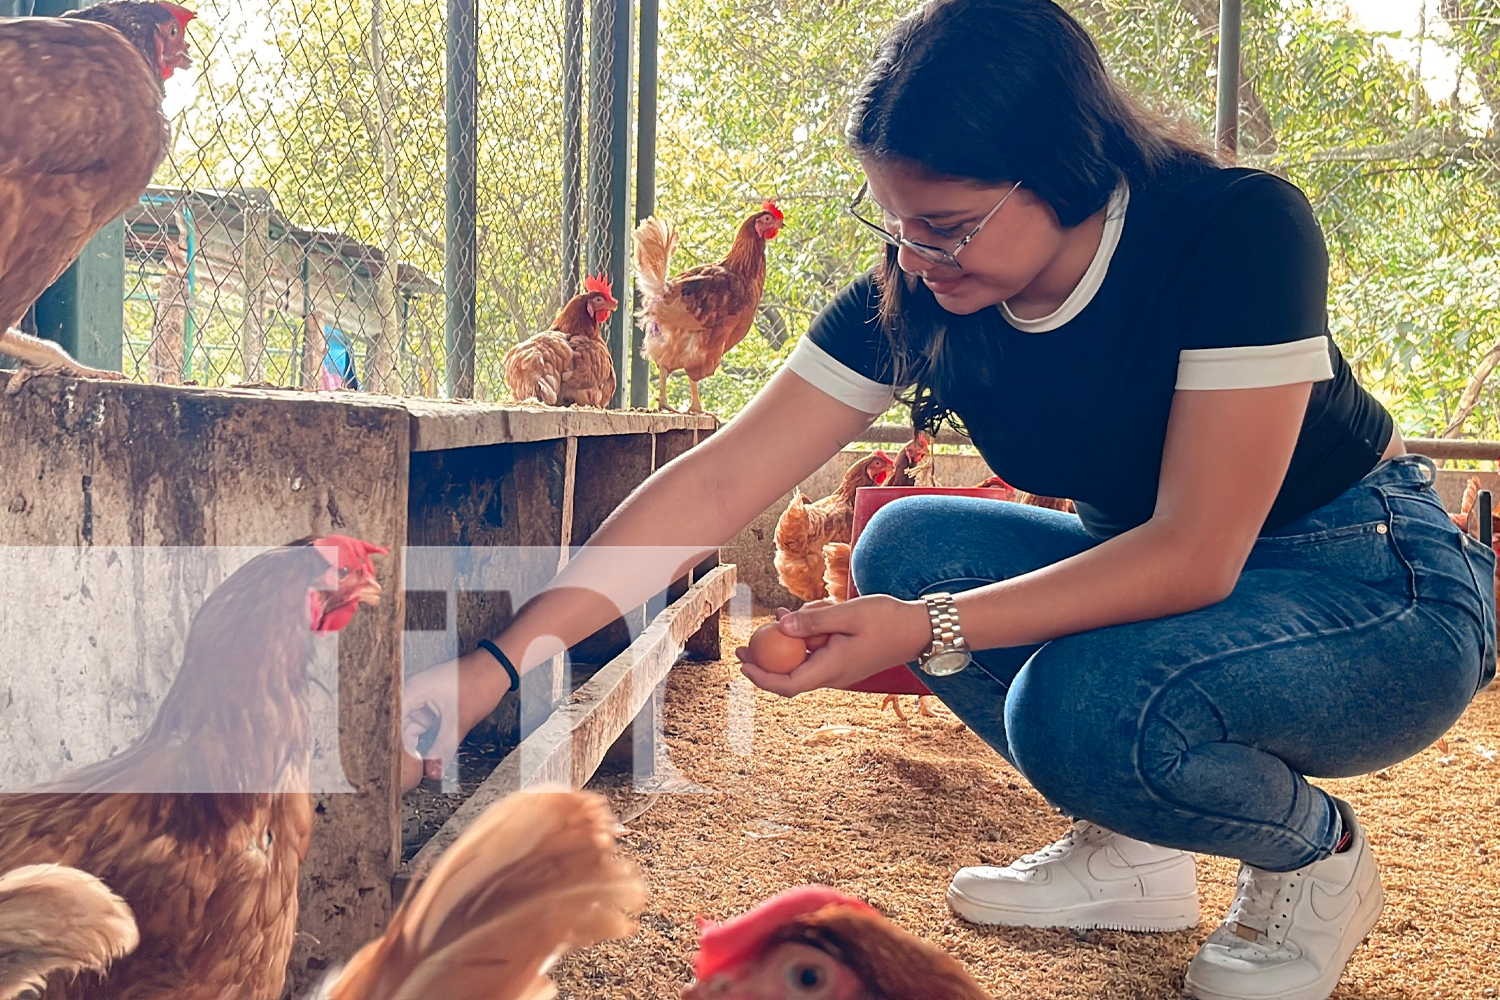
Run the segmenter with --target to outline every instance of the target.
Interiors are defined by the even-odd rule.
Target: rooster
[[[761,299],[766,275],[765,244],[784,227],[784,215],[773,200],[766,200],[760,209],[742,221],[728,256],[721,263],[698,266],[669,279],[668,273],[679,238],[670,224],[650,216],[633,233],[635,266],[642,302],[638,318],[645,335],[642,355],[658,365],[660,409],[667,409],[666,385],[669,375],[683,369],[689,379],[691,391],[690,412],[703,412],[697,384],[716,371],[723,356],[748,334]]]
[[[140,940],[132,910],[97,878],[79,870],[53,864],[24,866],[0,876],[0,1000],[17,1000],[28,993],[44,989],[50,975],[70,977],[85,971],[104,973],[110,963],[131,952]]]
[[[23,362],[6,391],[16,393],[30,376],[41,372],[117,380],[123,375],[81,365],[56,344],[12,330],[42,293],[65,271],[91,237],[140,198],[168,148],[169,130],[161,108],[165,80],[191,63],[184,38],[193,12],[164,0],[112,0],[56,18],[0,19],[0,351]]]
[[[126,751],[29,792],[0,798],[0,857],[8,865],[56,863],[81,869],[103,880],[128,903],[139,921],[140,945],[102,976],[86,973],[68,988],[54,982],[52,995],[117,1000],[280,996],[296,928],[298,869],[309,847],[312,821],[309,769],[308,663],[315,635],[346,628],[361,605],[378,603],[380,591],[371,557],[386,550],[346,536],[332,535],[271,550],[252,559],[214,590],[192,618],[182,664],[150,728]]]
[[[682,1000],[981,1000],[991,999],[958,961],[950,955],[891,923],[870,905],[823,886],[805,886],[780,893],[745,914],[719,925],[700,920],[700,946],[694,961],[695,981],[682,991]]]
[[[614,821],[601,795],[571,791],[515,793],[489,808],[438,861],[430,874],[401,905],[383,936],[363,947],[344,968],[332,974],[317,994],[318,1000],[550,1000],[557,990],[546,974],[550,966],[568,951],[632,933],[635,924],[628,916],[644,901],[645,887],[633,864],[615,853]]]
[[[582,405],[604,407],[608,405],[616,389],[616,375],[610,353],[602,333],[604,325],[618,305],[606,276],[601,274],[585,278],[583,292],[569,300],[554,321],[550,330],[535,335],[513,347],[506,355],[503,362],[507,386],[516,402],[536,399],[548,405]]]
[[[828,596],[825,579],[825,547],[832,543],[848,544],[851,538],[855,492],[860,487],[881,485],[888,478],[894,463],[883,451],[878,450],[852,464],[835,493],[816,501],[810,501],[800,490],[796,491],[776,526],[774,564],[780,581],[787,590],[804,601],[818,600]]]

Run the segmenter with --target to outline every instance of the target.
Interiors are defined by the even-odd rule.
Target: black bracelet
[[[487,639],[480,639],[477,645],[491,654],[507,672],[510,678],[511,685],[508,691],[513,692],[519,689],[520,683],[519,673],[515,667],[502,651],[491,641]]]

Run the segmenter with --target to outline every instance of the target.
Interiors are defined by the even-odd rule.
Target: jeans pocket
[[[1484,644],[1478,685],[1476,691],[1482,690],[1494,681],[1497,672],[1496,571],[1497,556],[1494,550],[1475,540],[1465,532],[1462,536],[1464,554],[1479,594],[1483,617],[1483,638]]]

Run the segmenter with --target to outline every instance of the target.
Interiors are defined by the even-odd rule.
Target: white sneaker
[[[1288,873],[1271,873],[1242,864],[1235,898],[1224,924],[1211,934],[1190,965],[1186,978],[1187,993],[1198,1000],[1326,1000],[1333,992],[1352,953],[1376,923],[1384,902],[1378,871],[1366,838],[1350,809],[1340,804],[1340,811],[1353,838],[1349,850]]]
[[[1071,830],[1055,844],[1019,859],[1006,868],[982,866],[960,869],[946,893],[950,908],[960,917],[979,924],[1034,927],[1092,928],[1162,932],[1196,927],[1199,915],[1194,855],[1130,839],[1090,823],[1075,821]]]

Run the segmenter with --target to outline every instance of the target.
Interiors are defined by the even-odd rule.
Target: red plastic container
[[[851,545],[858,540],[863,527],[876,510],[890,501],[906,496],[924,495],[969,496],[1002,501],[1005,495],[1004,490],[977,488],[900,487],[860,487],[856,492],[851,535]],[[898,664],[848,687],[847,690],[884,694],[923,695],[932,693],[906,664]],[[850,586],[850,598],[856,596],[856,590],[851,579]]]

